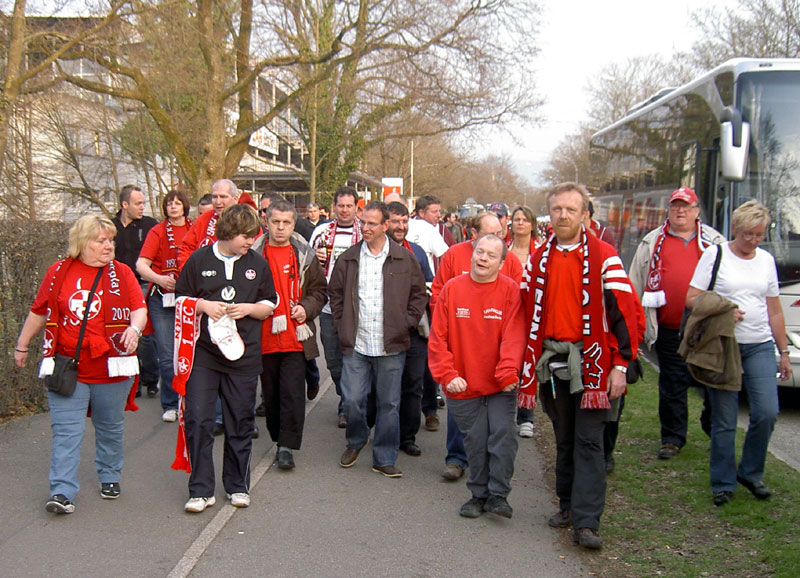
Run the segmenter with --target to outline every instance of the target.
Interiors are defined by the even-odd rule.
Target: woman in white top
[[[780,375],[782,382],[792,375],[783,312],[780,304],[775,258],[757,246],[766,236],[770,221],[769,210],[757,201],[748,201],[734,211],[732,225],[733,240],[720,246],[723,252],[713,291],[738,305],[733,315],[736,321],[735,334],[741,355],[743,372],[742,381],[749,401],[750,420],[741,458],[737,469],[735,458],[735,440],[738,406],[738,391],[708,388],[712,409],[712,423],[710,465],[711,486],[715,505],[720,506],[731,500],[739,482],[758,499],[768,499],[772,493],[762,480],[767,449],[778,413],[775,344],[780,351]],[[709,286],[716,251],[706,251],[698,263],[687,293],[687,306],[691,307],[695,298]]]

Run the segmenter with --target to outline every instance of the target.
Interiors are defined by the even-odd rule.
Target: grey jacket
[[[629,277],[641,301],[646,285],[650,259],[655,249],[655,245],[662,227],[660,226],[646,234],[639,245],[630,266]],[[652,348],[658,336],[657,308],[644,307],[646,319],[646,328],[644,340],[648,347]],[[709,226],[702,224],[703,234],[707,236],[713,244],[719,244],[726,241],[725,237]]]

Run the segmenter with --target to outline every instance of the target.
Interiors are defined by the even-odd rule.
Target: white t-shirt
[[[427,255],[431,271],[435,272],[433,257],[441,257],[449,248],[443,237],[436,228],[425,220],[415,218],[409,220],[409,226],[406,238],[410,243],[415,243],[421,247]]]
[[[714,288],[715,292],[735,303],[744,313],[743,317],[735,326],[735,336],[738,343],[745,344],[762,343],[773,339],[768,320],[766,297],[778,297],[779,291],[776,266],[773,256],[764,250],[757,247],[755,256],[751,259],[742,259],[734,254],[727,243],[719,245],[723,252]],[[711,248],[703,252],[689,286],[705,291],[708,287],[717,251]]]

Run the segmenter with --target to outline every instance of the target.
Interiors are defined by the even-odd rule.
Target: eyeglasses
[[[760,242],[766,238],[766,234],[764,233],[743,232],[738,234],[746,241],[751,241],[755,240]]]

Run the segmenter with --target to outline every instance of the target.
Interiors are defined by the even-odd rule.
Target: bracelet
[[[15,347],[15,351],[21,353],[27,353],[30,351],[27,349],[23,350]]]
[[[627,373],[628,368],[626,366],[618,365],[614,365],[613,368],[619,371],[624,374],[628,374]]]
[[[780,355],[781,354],[784,354],[789,355],[790,351],[791,350],[788,349],[784,350],[779,350]]]
[[[139,328],[133,325],[130,325],[130,329],[131,328],[137,333],[138,337],[141,337],[142,335],[142,330]]]

